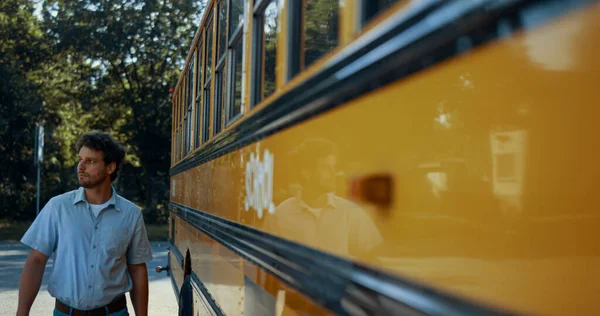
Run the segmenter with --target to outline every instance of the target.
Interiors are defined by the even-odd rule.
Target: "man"
[[[298,180],[296,192],[290,193],[290,197],[277,206],[273,214],[268,214],[262,227],[267,231],[288,239],[301,242],[310,246],[339,255],[358,257],[368,253],[382,242],[382,237],[375,224],[364,210],[354,203],[335,195],[338,170],[337,164],[339,156],[336,144],[324,139],[307,139],[290,153],[290,157],[286,165],[292,165],[297,162],[302,162],[301,166],[298,171]]]
[[[75,144],[79,154],[78,175],[79,189],[52,198],[46,205],[20,241],[31,248],[21,276],[17,315],[28,315],[39,289],[47,260],[53,253],[53,271],[48,284],[48,291],[56,300],[54,315],[128,315],[126,304],[125,293],[129,291],[136,315],[147,315],[148,303],[148,277],[146,263],[153,258],[141,212],[137,206],[117,194],[110,184],[116,179],[125,155],[123,147],[108,134],[100,132],[91,132],[83,135]]]

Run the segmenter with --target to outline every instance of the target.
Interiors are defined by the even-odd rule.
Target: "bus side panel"
[[[597,87],[600,71],[600,19],[600,5],[596,4],[558,19],[540,28],[520,33],[474,49],[460,56],[388,85],[323,114],[173,177],[177,188],[172,201],[330,253],[394,273],[467,298],[526,313],[556,315],[573,314],[588,315],[595,313],[600,281],[600,246],[597,242],[597,233],[600,229],[600,195],[596,192],[600,184],[600,150],[597,144],[600,91]],[[392,205],[386,209],[362,202],[351,191],[357,180],[383,174],[392,180]],[[267,191],[272,176],[272,195]]]
[[[192,272],[197,275],[201,285],[194,288],[205,287],[209,297],[196,291],[194,310],[206,310],[208,306],[205,302],[210,299],[214,300],[221,312],[227,315],[295,315],[308,313],[312,315],[330,315],[330,312],[310,300],[282,282],[276,277],[236,254],[177,216],[177,239],[182,241],[178,245],[186,245],[184,251],[190,250]],[[183,271],[176,266],[173,276],[180,286],[183,279]],[[203,304],[197,306],[198,302]]]

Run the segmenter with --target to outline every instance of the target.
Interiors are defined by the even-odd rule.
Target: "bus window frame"
[[[225,98],[224,106],[225,108],[225,123],[223,128],[226,128],[244,116],[244,92],[241,93],[240,108],[239,112],[232,116],[232,110],[235,105],[235,88],[234,81],[236,73],[234,72],[237,65],[237,61],[235,57],[236,47],[241,41],[242,45],[242,69],[246,60],[244,52],[245,50],[243,30],[247,22],[245,18],[242,19],[236,29],[231,32],[229,25],[232,17],[231,2],[236,0],[228,0],[229,5],[227,15],[227,31],[232,33],[227,35],[227,48],[225,54],[229,61],[226,66],[224,84],[225,88],[225,93],[221,96]],[[245,77],[242,70],[241,81],[242,91],[245,83]],[[246,6],[244,1],[243,16],[246,17]]]
[[[286,83],[291,80],[302,71],[300,55],[301,55],[302,43],[301,44],[302,36],[302,18],[304,9],[303,8],[304,0],[288,0],[287,7],[287,17],[288,22],[287,29],[287,47],[288,55],[287,60]]]
[[[183,108],[182,104],[183,94],[183,87],[180,87],[179,91],[178,92],[178,124],[178,156],[178,160],[182,160],[183,156],[183,132],[182,128],[183,118]]]
[[[253,8],[252,21],[252,40],[251,63],[251,77],[250,104],[250,109],[254,108],[264,100],[277,93],[279,87],[277,85],[277,76],[275,79],[275,87],[273,92],[268,96],[263,96],[264,85],[263,78],[265,58],[264,57],[264,35],[265,13],[266,9],[270,4],[279,2],[281,0],[257,0]],[[282,20],[280,14],[285,13],[280,6],[277,18],[280,22]],[[281,31],[277,36],[278,40],[281,35]],[[277,55],[275,61],[277,62]]]
[[[211,140],[211,133],[210,124],[212,111],[211,110],[211,87],[215,74],[215,67],[210,67],[214,65],[210,65],[208,56],[209,52],[211,56],[210,63],[214,64],[215,60],[215,50],[216,46],[215,35],[215,29],[214,24],[216,20],[214,13],[214,5],[210,10],[205,25],[205,30],[206,36],[204,56],[205,57],[204,80],[203,87],[204,91],[203,94],[204,96],[202,110],[202,136],[201,143],[204,144]],[[209,42],[209,36],[212,36],[210,43]],[[208,69],[212,69],[209,75]]]
[[[193,130],[193,120],[192,113],[193,115],[194,95],[195,90],[194,83],[194,73],[195,61],[193,58],[187,68],[186,75],[186,89],[187,91],[185,101],[186,115],[185,130],[185,153],[186,155],[193,150],[192,140]]]
[[[323,54],[309,65],[306,65],[304,46],[305,39],[304,20],[306,13],[307,0],[288,0],[287,5],[287,34],[285,34],[288,39],[287,43],[286,76],[285,81],[288,82],[296,76],[304,71],[311,68],[315,64],[327,58],[342,45],[342,11],[342,7],[338,4],[337,12],[338,18],[338,23],[337,41],[336,46]]]
[[[183,98],[182,102],[183,114],[183,119],[182,123],[183,127],[182,133],[183,131],[183,156],[185,157],[188,153],[187,149],[188,141],[188,110],[187,103],[188,95],[187,86],[188,88],[189,75],[186,68],[185,77],[183,91]]]
[[[202,131],[201,127],[202,121],[203,98],[202,98],[204,90],[203,83],[205,58],[204,53],[204,37],[206,31],[202,30],[196,47],[197,57],[196,55],[197,60],[196,65],[197,69],[196,76],[196,88],[195,86],[196,94],[194,107],[195,107],[194,123],[195,127],[194,136],[194,149],[198,148],[202,143]]]
[[[173,150],[172,155],[173,161],[173,165],[176,164],[177,160],[177,106],[177,96],[176,89],[173,94],[172,101],[172,108],[173,106],[172,113],[172,144]]]
[[[181,108],[180,107],[181,113],[181,132],[182,152],[182,157],[185,157],[186,153],[186,126],[187,120],[186,93],[186,89],[188,80],[187,73],[187,65],[185,65],[183,74],[184,78],[182,83],[181,94],[180,104]]]
[[[224,89],[223,76],[226,76],[227,72],[228,41],[227,38],[229,18],[229,7],[231,0],[217,0],[216,3],[215,19],[216,31],[216,42],[215,46],[216,50],[217,62],[214,73],[214,87],[213,108],[213,116],[212,135],[215,136],[223,130],[223,107],[225,107],[223,93]],[[222,28],[220,17],[222,6],[225,6],[225,20],[224,31]],[[221,32],[225,31],[225,39],[224,43],[221,43]],[[225,49],[221,57],[220,55],[221,48],[225,44]]]

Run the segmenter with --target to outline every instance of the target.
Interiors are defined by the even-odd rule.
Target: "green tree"
[[[33,78],[36,71],[42,66],[48,51],[48,43],[40,25],[33,15],[33,5],[27,0],[5,0],[0,3],[0,185],[0,218],[18,218],[26,216],[26,210],[32,210],[35,200],[35,172],[32,155],[34,124],[39,118],[43,102],[39,92],[39,86]]]
[[[148,221],[155,221],[164,217],[168,200],[168,173],[170,158],[171,107],[169,89],[175,85],[179,77],[181,67],[197,28],[196,22],[203,2],[188,0],[135,0],[131,1],[113,0],[46,0],[43,5],[43,16],[48,33],[54,44],[58,75],[46,84],[48,112],[53,119],[64,122],[55,131],[57,138],[61,140],[62,167],[68,170],[75,167],[75,156],[69,152],[76,137],[87,130],[98,129],[110,132],[123,142],[128,150],[128,164],[124,166],[117,186],[126,196],[143,207]]]

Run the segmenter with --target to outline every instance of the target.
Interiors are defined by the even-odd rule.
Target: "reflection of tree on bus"
[[[301,166],[296,174],[298,189],[294,195],[277,206],[273,215],[267,216],[264,228],[268,231],[279,235],[285,238],[305,243],[310,246],[332,252],[354,256],[366,253],[383,241],[380,234],[370,217],[357,205],[345,199],[335,195],[338,153],[335,144],[321,139],[311,139],[305,141],[290,153],[290,162]]]

